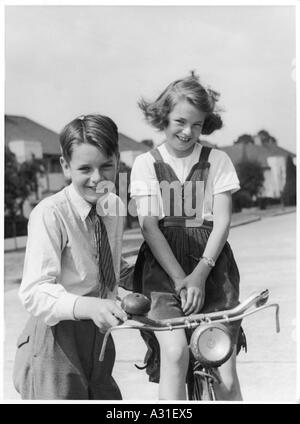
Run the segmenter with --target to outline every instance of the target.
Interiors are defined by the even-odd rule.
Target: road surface
[[[297,402],[296,387],[296,213],[291,213],[286,215],[267,217],[259,221],[231,229],[229,240],[239,267],[241,276],[241,300],[254,291],[268,288],[271,294],[270,299],[280,304],[281,333],[276,334],[273,308],[247,318],[243,324],[248,344],[248,353],[242,352],[238,357],[238,369],[244,400],[248,402],[269,403]],[[114,335],[117,352],[117,358],[113,376],[118,382],[125,400],[152,401],[157,400],[158,386],[154,383],[149,383],[145,372],[137,370],[133,364],[142,364],[145,353],[145,346],[137,331],[123,331]],[[15,350],[16,339],[22,328],[27,316],[17,297],[17,285],[11,284],[5,295],[5,324],[4,375],[4,399],[9,400],[20,399],[12,386],[11,375]],[[121,289],[121,296],[127,292]]]

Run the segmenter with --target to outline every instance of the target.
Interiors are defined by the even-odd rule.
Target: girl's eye
[[[176,120],[174,121],[178,124],[182,124],[180,125],[184,124],[184,121],[182,120]]]

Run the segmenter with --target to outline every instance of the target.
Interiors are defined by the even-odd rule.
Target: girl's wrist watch
[[[204,260],[205,263],[211,268],[213,268],[215,266],[215,262],[212,258],[208,258],[208,257],[203,256],[199,259]]]

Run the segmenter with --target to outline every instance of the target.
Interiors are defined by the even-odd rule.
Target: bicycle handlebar
[[[152,320],[146,317],[134,315],[125,323],[110,328],[105,334],[99,358],[99,361],[103,361],[108,338],[113,331],[119,330],[134,329],[150,331],[171,331],[179,329],[192,329],[197,327],[202,323],[225,323],[240,320],[244,318],[260,311],[271,307],[275,307],[276,332],[280,332],[279,315],[279,307],[278,303],[266,304],[269,297],[269,292],[267,289],[258,293],[254,293],[247,298],[247,299],[232,309],[209,313],[203,313],[180,317],[161,320]],[[249,311],[251,307],[255,307],[256,308]],[[128,321],[132,321],[132,323],[128,325]]]
[[[189,319],[193,320],[210,321],[222,319],[224,316],[228,316],[229,318],[237,316],[242,314],[254,305],[257,309],[260,305],[264,305],[267,301],[269,297],[269,291],[266,289],[261,292],[257,293],[257,292],[251,295],[244,301],[235,307],[231,309],[223,311],[219,311],[210,313],[199,314],[191,315],[187,317],[183,317],[170,319],[159,320],[160,323],[169,323],[170,321],[174,324],[183,320]]]

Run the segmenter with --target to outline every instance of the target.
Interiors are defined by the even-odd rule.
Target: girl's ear
[[[63,156],[60,156],[60,163],[65,177],[69,180],[71,177],[70,167],[68,163]]]

